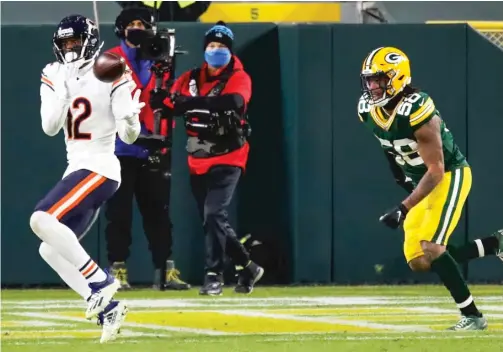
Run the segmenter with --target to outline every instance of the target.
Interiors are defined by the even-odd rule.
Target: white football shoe
[[[92,319],[104,310],[108,305],[121,286],[119,281],[106,270],[104,270],[107,275],[107,279],[102,282],[96,283],[90,283],[89,286],[92,290],[92,294],[88,301],[88,306],[85,315],[86,319]]]
[[[102,325],[102,333],[100,343],[104,343],[115,340],[120,331],[121,326],[124,321],[126,316],[128,312],[128,308],[125,302],[121,301],[111,301],[104,311],[98,314],[98,325]]]

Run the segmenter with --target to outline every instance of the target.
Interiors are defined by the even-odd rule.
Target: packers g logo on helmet
[[[408,59],[406,59],[406,58],[397,53],[389,53],[384,58],[386,62],[393,64],[395,64]]]
[[[408,57],[399,49],[391,47],[381,47],[372,51],[364,60],[361,73],[361,78],[362,90],[364,98],[370,105],[383,106],[402,91],[406,85],[410,84],[411,80],[410,66]]]

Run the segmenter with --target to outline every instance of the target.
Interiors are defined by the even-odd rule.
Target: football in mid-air
[[[93,67],[93,71],[96,78],[101,81],[107,83],[113,82],[118,79],[124,74],[126,67],[125,59],[117,54],[109,52],[105,52],[96,59]]]

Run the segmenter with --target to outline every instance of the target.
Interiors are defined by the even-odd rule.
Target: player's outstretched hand
[[[72,62],[64,65],[65,69],[65,76],[66,80],[69,80],[77,77],[78,75],[79,68],[82,66],[83,62],[83,60],[77,60],[79,61]]]
[[[379,221],[383,222],[385,225],[393,229],[397,229],[403,222],[404,221],[408,211],[406,207],[402,204],[399,205],[386,213],[380,217]]]
[[[130,115],[129,114],[130,117],[138,115],[141,111],[141,110],[145,105],[145,103],[144,102],[140,102],[139,99],[141,94],[141,90],[139,89],[137,89],[133,97],[132,111]]]
[[[54,92],[61,101],[65,103],[69,103],[70,97],[66,73],[66,69],[64,66],[60,66],[57,72],[53,76],[49,76],[49,79],[53,82],[54,86]]]
[[[73,84],[75,78],[78,77],[78,71],[82,64],[82,60],[62,65],[59,66],[58,74],[56,76],[53,80],[55,87],[55,92],[60,99],[68,102],[70,99],[69,89],[71,84]]]

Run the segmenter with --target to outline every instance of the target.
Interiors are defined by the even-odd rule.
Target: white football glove
[[[121,140],[128,144],[132,144],[138,137],[141,131],[141,126],[139,118],[139,114],[141,110],[145,105],[145,102],[139,102],[141,91],[138,89],[131,100],[131,94],[127,88],[121,88],[121,91],[116,93],[116,98],[118,93],[119,95],[120,101],[114,102],[112,108],[115,116],[123,116],[117,120],[117,127],[119,136]]]
[[[139,88],[135,93],[133,97],[131,105],[131,111],[124,117],[129,120],[138,118],[139,113],[140,113],[142,108],[145,106],[145,102],[140,102],[139,99],[141,94],[141,90]]]
[[[64,104],[70,104],[70,96],[66,76],[67,78],[67,70],[64,65],[60,64],[56,71],[50,76],[48,75],[49,80],[53,83],[54,87],[54,91],[57,98]]]
[[[46,67],[43,71],[44,74],[53,84],[54,91],[56,96],[62,103],[66,104],[70,102],[71,98],[69,90],[70,85],[74,83],[79,75],[79,69],[83,64],[82,60],[66,64],[56,63],[48,65]]]
[[[79,68],[84,64],[84,60],[82,59],[77,61],[69,63],[64,65],[64,72],[65,80],[69,81],[70,80],[77,78],[79,75]]]

